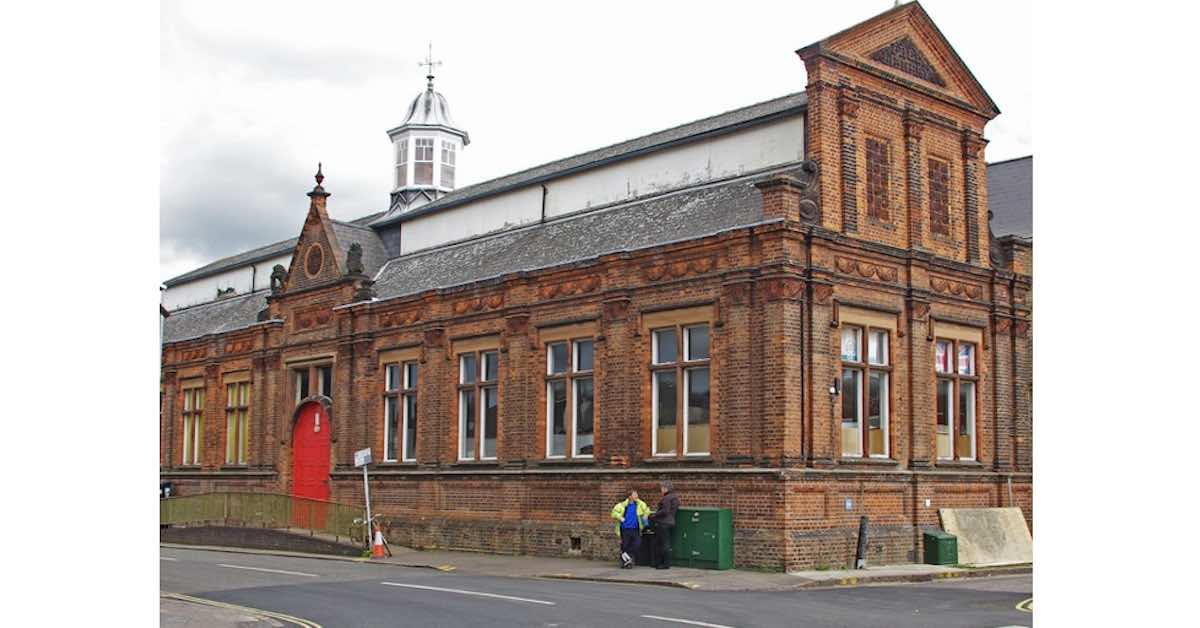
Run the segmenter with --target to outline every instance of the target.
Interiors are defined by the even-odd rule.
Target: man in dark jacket
[[[670,569],[670,545],[671,537],[675,523],[675,516],[679,506],[679,500],[669,480],[663,480],[660,485],[662,496],[657,509],[650,517],[655,526],[655,556],[656,560],[655,569]]]

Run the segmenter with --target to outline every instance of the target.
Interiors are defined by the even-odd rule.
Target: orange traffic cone
[[[385,557],[385,551],[383,535],[378,524],[374,524],[374,529],[372,553],[372,558],[381,558]]]

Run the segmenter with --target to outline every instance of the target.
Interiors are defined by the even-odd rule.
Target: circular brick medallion
[[[307,275],[311,278],[319,274],[323,266],[324,258],[324,252],[322,247],[318,244],[314,243],[308,249],[305,256],[305,261],[304,268]]]

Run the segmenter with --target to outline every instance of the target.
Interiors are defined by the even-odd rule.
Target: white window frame
[[[201,457],[203,438],[204,392],[204,387],[181,388],[184,396],[183,405],[183,444],[181,465],[186,466],[201,466]],[[195,407],[198,400],[200,403],[199,408]],[[190,406],[188,400],[190,395],[191,402]]]
[[[979,355],[980,343],[970,340],[963,340],[953,337],[939,337],[934,340],[935,392],[935,449],[936,449],[936,434],[938,427],[936,420],[936,405],[939,395],[937,388],[937,381],[949,381],[951,388],[947,406],[948,427],[950,440],[950,457],[940,456],[935,450],[935,457],[939,461],[962,461],[973,462],[978,460],[978,449],[977,418],[981,379],[979,372]],[[959,456],[957,448],[959,399],[964,382],[972,386],[972,392],[967,410],[967,421],[970,450],[970,456]],[[948,371],[937,371],[937,346],[944,343],[948,345]],[[965,345],[971,349],[970,373],[962,372],[959,357],[960,348]]]
[[[652,349],[651,363],[652,457],[701,457],[711,455],[711,417],[712,413],[711,384],[712,325],[708,322],[695,322],[654,328],[650,330]],[[708,414],[710,430],[710,445],[707,451],[689,451],[690,441],[690,385],[689,372],[700,369],[707,370],[709,379],[709,395]],[[677,442],[675,450],[670,452],[659,452],[657,435],[659,428],[658,402],[659,376],[668,371],[674,376],[677,393],[676,402],[676,430],[682,429],[683,435]],[[689,330],[705,327],[709,340],[708,357],[692,359]],[[660,360],[659,332],[669,330],[674,331],[676,359],[671,362],[664,362]],[[671,365],[671,370],[652,368]],[[683,424],[680,429],[679,422]]]
[[[225,465],[248,465],[248,450],[249,444],[246,435],[250,419],[251,393],[251,383],[247,381],[225,383],[226,401],[225,412],[226,436]],[[236,439],[232,444],[234,453],[233,460],[230,460],[231,435],[229,428],[232,419],[236,427]],[[242,387],[245,387],[246,395],[244,406],[242,400]],[[230,397],[230,392],[231,387],[235,392],[236,400]]]
[[[438,174],[438,180],[440,187],[454,188],[457,178],[457,146],[456,142],[449,140],[440,140],[440,148]],[[447,165],[454,171],[455,182],[447,184],[444,180],[444,175]],[[451,158],[447,161],[447,156]]]
[[[411,176],[409,170],[408,141],[406,137],[397,141],[395,145],[397,149],[396,153],[397,157],[395,165],[395,184],[394,189],[398,190],[408,186],[411,180]],[[404,181],[399,181],[399,174],[400,170],[404,170]]]
[[[848,394],[845,388],[845,375],[847,371],[854,373],[857,393],[854,400],[855,411],[857,451],[841,451],[841,457],[847,459],[865,458],[891,459],[890,426],[890,391],[893,366],[890,362],[890,343],[894,332],[891,328],[871,325],[863,322],[851,321],[843,324],[838,331],[839,380],[841,395],[839,423],[844,427],[845,409]],[[880,378],[880,425],[883,453],[872,453],[870,444],[869,407],[872,374]],[[856,343],[853,357],[845,352],[847,332],[852,332]],[[878,360],[872,359],[871,346],[878,335],[882,335],[883,343],[876,346]]]
[[[435,139],[431,137],[414,137],[413,166],[413,185],[423,185],[434,186],[438,180],[439,172],[436,171],[436,165],[438,161],[435,149],[437,145]],[[430,181],[427,183],[422,183],[415,180],[417,164],[430,163]],[[429,160],[424,160],[420,159],[420,150],[425,147],[423,142],[428,142],[429,154]]]
[[[494,389],[497,396],[497,442],[499,434],[499,401],[498,397],[499,389],[500,354],[498,349],[484,349],[459,353],[459,386],[458,390],[459,410],[459,423],[457,455],[460,462],[481,461],[492,461],[498,458],[498,441],[496,455],[484,456],[485,426],[485,389]],[[472,457],[463,457],[466,419],[466,411],[463,394],[469,391],[462,386],[468,386],[475,397],[476,406],[475,411],[476,431]],[[463,365],[466,357],[474,355],[476,364],[475,380],[470,385],[465,382]],[[495,378],[490,380],[484,379],[486,372],[486,354],[496,354],[496,369]]]
[[[384,378],[385,392],[383,412],[384,436],[384,449],[383,462],[397,462],[398,459],[395,451],[390,451],[389,444],[391,441],[391,431],[389,417],[389,406],[400,402],[399,388],[392,388],[389,373],[394,366],[398,371],[402,370],[399,362],[389,362],[384,365]],[[394,392],[398,393],[394,396],[390,395]],[[401,444],[401,451],[403,451],[403,444]],[[403,378],[402,373],[399,377]]]

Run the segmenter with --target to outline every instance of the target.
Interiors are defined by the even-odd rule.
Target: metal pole
[[[865,569],[866,565],[866,561],[865,556],[867,544],[867,535],[868,517],[864,515],[860,519],[858,535],[858,540],[856,552],[855,569]]]
[[[371,512],[369,492],[368,471],[367,469],[368,465],[363,465],[364,490],[366,509],[366,520],[365,522],[367,538],[367,546],[370,547],[372,543],[371,538],[371,525],[372,521]]]

